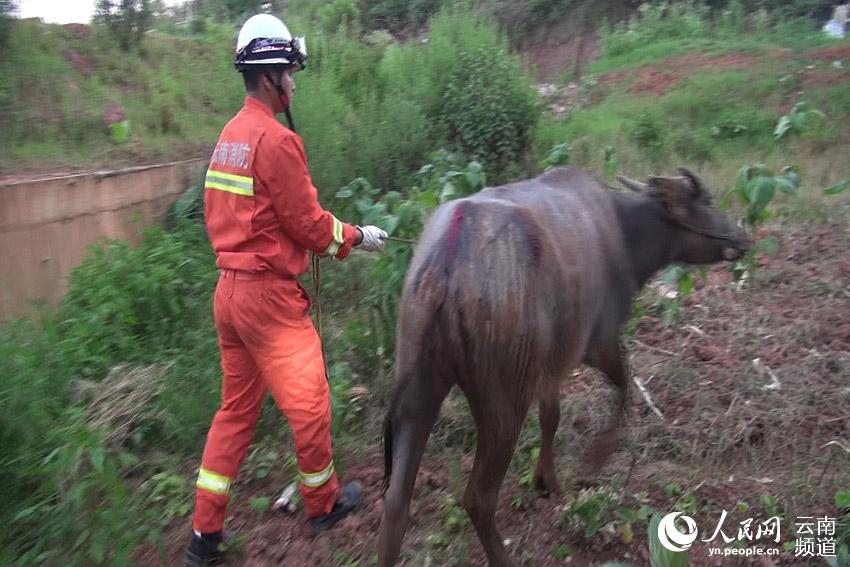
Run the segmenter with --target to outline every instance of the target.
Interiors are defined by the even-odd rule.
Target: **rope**
[[[418,241],[414,240],[397,237],[393,237],[391,236],[386,239],[389,241],[411,244],[418,244]]]
[[[325,350],[323,339],[322,320],[322,306],[320,290],[320,258],[318,254],[312,252],[311,256],[312,270],[312,276],[314,291],[314,303],[316,307],[316,327],[320,342],[321,350],[326,381],[329,381],[329,375]]]
[[[323,339],[322,312],[322,307],[320,287],[321,282],[320,277],[320,259],[319,255],[315,253],[311,253],[311,262],[312,280],[314,291],[314,298],[313,302],[316,308],[315,312],[316,318],[316,327],[320,342],[326,380],[329,381],[329,375],[325,350]],[[388,237],[387,240],[407,244],[417,244],[418,242],[414,240],[397,237]]]

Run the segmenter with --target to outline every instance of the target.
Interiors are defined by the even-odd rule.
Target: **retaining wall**
[[[203,174],[205,158],[164,164],[15,182],[0,186],[0,320],[7,320],[25,312],[34,300],[45,300],[54,305],[66,292],[70,271],[80,264],[90,245],[106,238],[135,239],[142,228],[160,222],[173,201]]]

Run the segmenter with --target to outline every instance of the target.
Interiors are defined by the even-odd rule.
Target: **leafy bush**
[[[569,163],[571,156],[572,149],[570,145],[566,143],[562,143],[552,148],[548,155],[539,165],[546,171],[560,165],[565,165]],[[608,151],[606,147],[606,161],[608,158]]]
[[[371,281],[379,283],[371,288],[363,300],[369,312],[367,329],[354,324],[353,335],[357,337],[369,337],[372,341],[361,346],[361,351],[372,364],[372,368],[379,368],[393,357],[395,346],[395,332],[398,306],[405,274],[412,255],[411,243],[415,242],[424,226],[427,215],[439,204],[477,192],[485,186],[486,178],[483,168],[478,162],[467,162],[458,156],[442,150],[432,153],[430,163],[423,166],[415,175],[416,183],[405,196],[393,190],[384,194],[364,179],[356,179],[336,193],[336,197],[346,204],[343,210],[347,217],[361,224],[379,224],[393,237],[400,238],[402,242],[391,242],[387,248],[371,265]]]
[[[804,101],[800,101],[794,105],[792,109],[788,114],[781,117],[776,126],[774,133],[774,137],[777,141],[790,134],[794,134],[798,136],[805,136],[811,133],[817,124],[818,124],[825,118],[825,114],[821,111],[810,107],[808,103]]]
[[[746,273],[751,279],[755,276],[757,254],[762,253],[774,254],[778,249],[778,243],[773,236],[756,242],[757,230],[771,215],[768,207],[775,195],[777,189],[796,197],[800,182],[799,168],[789,166],[783,168],[780,175],[776,175],[763,164],[741,167],[738,173],[735,185],[723,198],[720,206],[727,208],[734,199],[745,206],[745,213],[742,220],[744,225],[750,232],[754,245],[743,259],[731,264],[730,269],[738,279]]]
[[[341,27],[345,27],[353,31],[359,29],[360,21],[360,12],[355,0],[336,0],[326,5],[321,12],[321,27],[325,33],[334,33]]]
[[[9,35],[9,31],[14,22],[12,17],[16,9],[16,2],[13,0],[0,0],[0,48],[5,47],[7,43]]]
[[[201,229],[188,227],[180,233],[170,233],[157,229],[147,230],[141,244],[133,249],[127,242],[117,241],[94,247],[92,252],[72,274],[70,288],[58,313],[60,345],[69,364],[85,377],[102,376],[115,360],[145,360],[148,354],[166,351],[179,345],[187,330],[209,314],[208,300],[213,289],[216,276],[212,252]]]
[[[643,112],[637,118],[632,125],[630,133],[630,137],[634,143],[636,143],[643,154],[654,163],[658,163],[669,153],[670,145],[670,134],[668,126],[656,115],[650,112]]]
[[[611,31],[603,27],[602,32],[604,52],[606,56],[614,56],[626,54],[642,46],[662,40],[698,38],[705,36],[707,29],[707,9],[703,6],[688,2],[663,2],[656,4],[641,4],[637,13],[628,23],[622,22],[615,24]]]
[[[480,49],[474,52],[463,52],[458,55],[456,64],[446,79],[447,86],[442,98],[440,122],[446,129],[448,138],[464,153],[498,171],[520,158],[527,147],[538,117],[533,91],[528,83],[517,79],[516,69],[518,65],[506,52]]]
[[[152,20],[151,4],[144,0],[123,0],[119,3],[114,0],[98,0],[93,18],[95,23],[106,27],[112,34],[123,50],[127,51],[139,46]]]
[[[448,0],[361,0],[366,28],[371,30],[384,29],[399,33],[407,28],[416,28],[423,24],[428,17],[436,13],[444,6],[449,4]]]

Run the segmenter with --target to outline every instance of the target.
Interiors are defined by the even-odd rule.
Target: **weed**
[[[637,117],[632,126],[630,133],[630,137],[644,155],[653,163],[659,163],[667,156],[670,149],[670,133],[668,128],[664,122],[656,115],[650,112],[643,112]]]
[[[845,191],[850,185],[850,179],[840,182],[824,190],[824,195],[836,195],[841,193]]]
[[[613,180],[616,176],[619,169],[619,159],[615,147],[609,144],[604,147],[604,170],[606,179]]]
[[[540,167],[545,171],[557,166],[569,164],[571,156],[572,149],[570,145],[566,143],[562,143],[552,148],[547,157],[540,163]]]
[[[763,164],[752,166],[745,166],[739,170],[734,187],[726,194],[721,202],[722,208],[727,208],[733,199],[743,204],[745,208],[743,223],[750,231],[754,245],[743,259],[731,264],[730,269],[737,280],[741,279],[746,273],[751,280],[755,276],[757,255],[761,253],[772,254],[779,247],[775,237],[769,237],[756,242],[757,229],[772,215],[768,208],[774,197],[777,189],[796,197],[800,181],[799,168],[791,166],[783,168],[780,175],[776,175]]]
[[[552,552],[553,557],[560,560],[565,560],[570,555],[572,551],[570,546],[566,543],[562,543],[555,548]]]
[[[808,103],[804,101],[800,101],[794,105],[792,109],[787,115],[783,115],[779,120],[774,131],[774,139],[779,140],[791,134],[799,136],[805,136],[810,135],[814,128],[825,118],[825,114],[821,111],[810,107]]]
[[[186,517],[191,510],[193,490],[184,477],[168,472],[160,472],[152,476],[140,486],[140,490],[147,495],[144,502],[145,507],[150,509],[159,510],[158,521],[159,528],[164,529],[173,519]]]

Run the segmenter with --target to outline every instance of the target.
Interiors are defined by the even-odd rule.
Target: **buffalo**
[[[409,519],[410,501],[420,461],[443,400],[456,384],[466,397],[477,428],[477,448],[463,503],[492,566],[512,565],[495,523],[496,500],[527,412],[535,397],[539,404],[541,448],[534,476],[538,488],[558,493],[552,444],[559,420],[559,381],[583,363],[600,370],[616,388],[618,398],[609,431],[617,431],[626,408],[628,377],[621,350],[620,329],[630,316],[633,298],[654,273],[670,263],[707,264],[740,258],[751,245],[744,232],[713,206],[711,195],[696,176],[683,168],[676,177],[650,177],[646,183],[621,179],[633,192],[617,192],[577,168],[556,168],[535,178],[488,189],[438,207],[426,225],[406,276],[399,310],[395,391],[384,425],[385,475],[385,505],[379,537],[379,566],[395,564]]]

